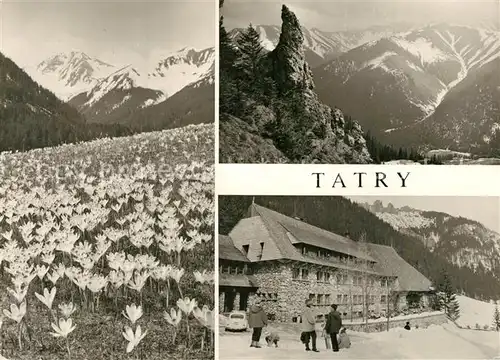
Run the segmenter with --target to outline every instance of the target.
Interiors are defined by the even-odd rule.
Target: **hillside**
[[[215,108],[214,110],[215,97],[214,74],[210,73],[202,79],[183,88],[167,99],[157,104],[132,111],[120,118],[115,119],[136,131],[147,131],[169,129],[194,124],[205,124],[214,122]]]
[[[476,272],[480,266],[480,271],[487,271],[493,274],[498,274],[500,270],[500,235],[476,221],[439,212],[423,211],[406,207],[402,208],[394,208],[390,203],[386,208],[377,201],[374,205],[362,204],[365,208],[373,213],[379,218],[397,230],[419,238],[428,249],[443,258],[460,267],[467,267]]]
[[[500,36],[499,31],[448,24],[437,24],[368,42],[344,53],[333,60],[314,69],[318,93],[323,102],[331,106],[339,106],[358,120],[362,126],[384,141],[396,146],[403,144],[417,145],[423,150],[449,147],[456,150],[466,150],[470,148],[487,153],[494,147],[489,144],[497,129],[498,107],[498,58],[500,54]]]
[[[479,266],[474,272],[469,267],[456,265],[444,254],[434,251],[425,246],[420,237],[413,234],[398,231],[393,227],[359,205],[341,197],[260,197],[255,197],[256,203],[289,216],[297,216],[311,224],[336,233],[343,234],[347,231],[353,239],[358,239],[362,233],[366,233],[367,241],[385,245],[392,245],[402,257],[436,284],[440,281],[443,269],[450,274],[454,286],[470,297],[490,299],[499,297],[500,291],[500,285],[497,276]],[[234,196],[225,196],[219,198],[219,232],[226,235],[244,215],[252,201],[252,197]]]
[[[304,46],[304,36],[298,18],[284,5],[281,14],[282,22],[280,39],[277,45],[272,51],[268,52],[262,47],[258,33],[251,26],[234,44],[221,23],[220,37],[221,75],[220,104],[222,114],[226,113],[249,124],[256,129],[255,135],[271,141],[273,146],[283,153],[291,163],[372,163],[362,128],[354,120],[346,118],[340,109],[329,107],[320,102],[314,90],[314,82],[310,68],[306,60]],[[222,137],[219,145],[228,153],[235,153],[230,140]]]
[[[40,86],[12,61],[0,53],[0,118],[2,122],[0,128],[0,151],[13,150],[24,150],[70,142],[75,142],[108,135],[122,135],[128,133],[127,129],[120,126],[89,126],[76,109],[58,99],[54,94]]]

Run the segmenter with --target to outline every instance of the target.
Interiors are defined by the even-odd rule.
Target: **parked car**
[[[232,311],[227,315],[227,319],[225,327],[226,330],[233,331],[246,331],[248,327],[247,314],[243,311]]]

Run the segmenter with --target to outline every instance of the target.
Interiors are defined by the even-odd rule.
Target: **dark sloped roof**
[[[398,288],[394,290],[403,291],[429,291],[429,287],[433,284],[429,280],[416,269],[399,256],[395,249],[391,247],[372,243],[368,243],[368,248],[372,255],[372,256],[376,258],[378,264],[388,276],[397,276],[398,280]]]
[[[258,205],[252,204],[249,213],[250,217],[258,216],[267,230],[268,239],[260,239],[266,241],[271,241],[275,244],[278,251],[273,253],[271,257],[268,253],[262,260],[269,260],[288,259],[324,266],[355,271],[361,271],[360,267],[336,262],[331,260],[306,256],[299,251],[295,247],[287,233],[291,233],[294,237],[303,237],[306,235],[299,235],[300,226],[296,226],[295,222],[301,223],[303,228],[309,229],[311,228],[315,230],[314,235],[308,236],[321,239],[315,241],[334,241],[332,237],[325,239],[327,231],[318,228],[307,224]],[[376,264],[373,269],[365,270],[369,273],[379,275],[384,275]],[[255,222],[241,221],[238,226],[251,226]],[[357,245],[353,240],[341,237],[343,241],[347,243],[351,242]],[[375,261],[370,255],[365,252],[364,258]],[[289,229],[293,227],[294,235]],[[309,231],[304,233],[310,234]],[[289,228],[285,228],[285,224]],[[351,254],[355,253],[352,250]]]
[[[294,243],[303,243],[337,252],[370,261],[375,261],[370,255],[360,249],[360,245],[356,241],[322,229],[304,222],[287,216],[255,204],[252,204],[256,213],[266,220],[266,225],[271,222],[275,222],[285,229],[285,235],[287,231],[296,239]],[[292,240],[287,236],[286,239],[288,243]],[[274,224],[273,228],[276,228],[276,224]]]
[[[219,243],[218,247],[219,255],[219,259],[234,261],[245,262],[249,262],[248,258],[239,250],[234,246],[232,239],[228,236],[219,234]]]
[[[227,274],[221,273],[223,274],[219,274],[219,286],[241,287],[245,287],[258,288],[258,284],[254,276],[250,275],[236,274]]]

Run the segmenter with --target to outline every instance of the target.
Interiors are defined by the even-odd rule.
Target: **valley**
[[[499,156],[500,142],[500,43],[500,31],[496,27],[468,24],[434,23],[424,26],[399,24],[347,31],[328,32],[302,26],[304,57],[312,69],[315,90],[320,100],[330,107],[340,109],[358,122],[364,131],[369,133],[383,143],[396,147],[412,147],[426,157],[429,151],[439,149],[469,153],[473,162],[481,158],[492,159]],[[261,44],[266,51],[272,51],[278,43],[280,36],[280,27],[273,25],[256,25],[255,29],[259,35]],[[234,40],[243,30],[238,28],[229,31],[229,37]],[[453,164],[460,157],[448,156],[443,160]]]

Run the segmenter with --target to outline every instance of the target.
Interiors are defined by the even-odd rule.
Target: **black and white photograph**
[[[500,5],[497,0],[385,1],[374,0],[356,1],[258,1],[224,0],[220,9],[220,96],[219,155],[221,163],[320,163],[343,164],[500,164],[500,21]]]
[[[217,4],[213,1],[163,1],[149,2],[111,1],[7,1],[0,5],[0,360],[27,360],[214,359],[214,326],[216,314],[214,293],[215,241],[215,126],[215,51]]]
[[[386,196],[235,196],[225,195],[218,198],[219,279],[218,286],[219,308],[219,359],[334,359],[495,359],[499,356],[500,302],[500,197]]]

